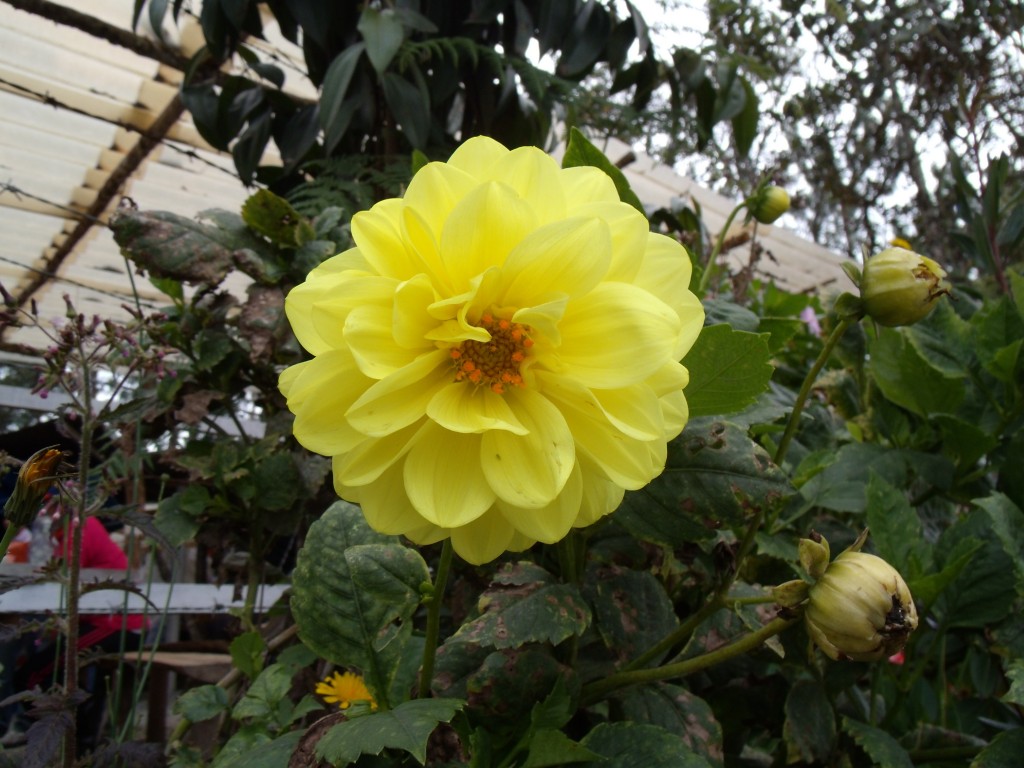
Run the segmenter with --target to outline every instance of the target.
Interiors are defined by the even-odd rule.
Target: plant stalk
[[[588,706],[597,702],[616,690],[633,685],[684,677],[696,672],[721,663],[757,648],[770,638],[777,635],[796,622],[798,618],[785,618],[777,617],[759,629],[729,644],[699,656],[679,662],[649,669],[637,669],[619,672],[584,686],[581,695],[581,706]]]
[[[420,671],[418,697],[425,698],[430,696],[440,627],[440,612],[453,554],[451,539],[447,538],[443,543],[432,595],[428,608],[427,622],[422,666]]]

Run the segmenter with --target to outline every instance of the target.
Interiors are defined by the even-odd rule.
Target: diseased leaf
[[[842,722],[844,731],[852,737],[859,744],[875,765],[885,768],[913,768],[913,763],[907,751],[889,734],[883,730],[852,719],[848,717],[844,717]]]
[[[722,730],[709,705],[699,697],[679,686],[666,683],[657,684],[628,689],[619,695],[625,720],[657,726],[682,738],[690,749],[704,758],[711,765],[720,768],[724,762]]]
[[[836,735],[835,713],[823,687],[820,683],[807,680],[794,682],[785,701],[786,716],[784,732],[788,753],[788,763],[799,762],[817,764],[826,764],[833,748]]]
[[[659,580],[651,572],[602,568],[589,571],[587,582],[589,603],[594,607],[595,624],[609,650],[624,662],[636,657],[653,646],[679,625],[673,604]]]
[[[683,738],[662,728],[652,725],[627,722],[615,722],[600,724],[580,742],[583,746],[601,755],[602,759],[581,764],[587,768],[636,768],[640,766],[647,768],[710,768],[710,764],[701,756],[689,748]]]

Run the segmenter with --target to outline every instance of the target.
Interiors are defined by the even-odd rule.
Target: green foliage
[[[766,390],[773,371],[770,360],[767,334],[756,334],[735,330],[724,324],[706,326],[683,361],[691,375],[686,390],[686,395],[691,417],[718,415],[739,411],[750,405]]]

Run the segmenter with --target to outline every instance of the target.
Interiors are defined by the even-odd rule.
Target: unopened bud
[[[23,463],[18,475],[13,492],[4,505],[4,514],[11,525],[26,526],[34,522],[44,497],[52,484],[59,464],[64,456],[64,452],[55,447],[50,447],[39,450]]]
[[[891,656],[902,649],[909,635],[918,625],[918,616],[909,589],[900,574],[884,560],[874,555],[848,550],[836,558],[810,589],[808,603],[804,614],[807,631],[814,643],[829,657],[836,660],[875,661]]]
[[[769,186],[764,189],[751,204],[750,211],[754,219],[763,224],[772,224],[783,214],[790,209],[790,198],[788,194],[783,188],[776,186]]]
[[[934,308],[940,296],[951,294],[951,285],[946,279],[946,272],[934,260],[900,247],[890,247],[869,258],[865,264],[861,281],[861,293],[864,313],[883,326],[902,326],[914,324],[928,315]]]

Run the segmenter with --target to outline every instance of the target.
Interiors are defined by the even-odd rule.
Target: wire
[[[133,298],[129,293],[119,293],[96,287],[55,273],[40,269],[31,265],[27,265],[14,259],[0,255],[0,261],[42,275],[51,279],[81,288],[116,299],[127,301]],[[153,302],[139,298],[139,302],[147,308],[152,309],[159,306]]]

